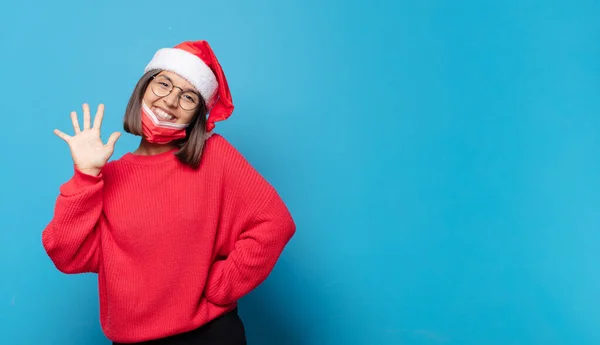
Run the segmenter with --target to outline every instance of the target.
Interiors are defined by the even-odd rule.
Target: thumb
[[[108,139],[106,146],[112,148],[110,149],[114,149],[114,146],[117,140],[121,135],[121,133],[119,132],[113,132]]]

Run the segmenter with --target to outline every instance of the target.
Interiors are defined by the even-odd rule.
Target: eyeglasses
[[[164,76],[161,75],[157,76],[153,76],[150,86],[152,91],[156,96],[161,97],[166,97],[172,92],[175,87],[181,90],[178,99],[179,106],[183,109],[188,111],[196,109],[201,103],[200,96],[196,92],[190,91],[185,91],[181,88],[177,86],[174,86],[171,80]]]

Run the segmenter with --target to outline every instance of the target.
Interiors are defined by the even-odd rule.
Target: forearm
[[[215,262],[209,274],[205,293],[208,300],[219,305],[226,305],[231,304],[250,292],[263,282],[271,272],[285,247],[295,232],[295,225],[290,214],[283,203],[278,197],[274,197],[267,205],[264,212],[259,213],[255,219],[241,235],[235,244],[235,249],[228,255],[226,259]]]
[[[96,272],[98,264],[99,238],[97,227],[102,208],[102,191],[103,183],[101,175],[95,176],[86,174],[76,169],[73,177],[61,186],[59,195],[56,201],[53,218],[42,232],[42,242],[46,252],[55,265],[61,272],[69,273]]]

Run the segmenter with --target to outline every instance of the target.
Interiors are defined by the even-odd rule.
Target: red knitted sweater
[[[164,337],[196,328],[235,307],[238,300],[265,280],[272,270],[285,246],[295,232],[295,225],[288,210],[275,190],[222,136],[214,134],[207,140],[199,170],[194,170],[179,162],[172,152],[149,156],[128,153],[119,159],[107,163],[98,177],[86,175],[76,169],[72,178],[61,186],[52,219],[42,234],[42,243],[53,263],[63,273],[97,272],[100,303],[100,320],[105,335],[115,342],[132,342]]]

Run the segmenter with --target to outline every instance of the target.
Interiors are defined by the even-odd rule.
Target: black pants
[[[237,308],[208,323],[194,330],[160,339],[137,343],[134,345],[246,345],[246,339],[244,326],[240,318]],[[112,345],[127,345],[113,342]]]

